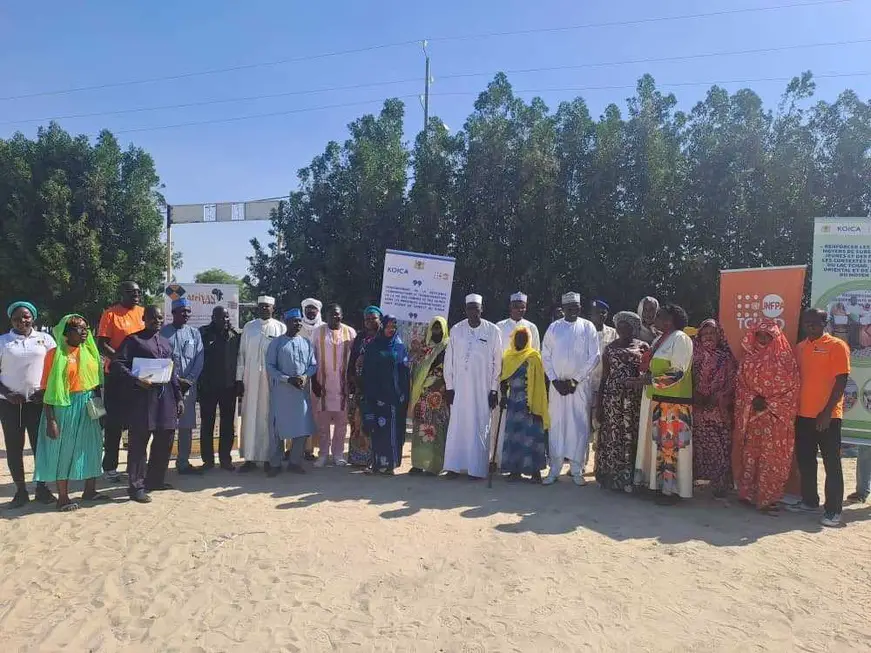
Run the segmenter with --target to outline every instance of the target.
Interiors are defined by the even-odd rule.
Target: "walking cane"
[[[495,440],[495,444],[488,468],[487,488],[492,488],[492,479],[496,466],[496,461],[499,443],[499,434],[501,430],[502,417],[505,409],[500,406],[499,415],[497,425]]]

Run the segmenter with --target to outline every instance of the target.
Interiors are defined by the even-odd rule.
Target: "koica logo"
[[[862,231],[861,227],[858,225],[841,225],[837,226],[837,233],[858,233]]]
[[[407,268],[393,266],[386,268],[389,273],[401,275],[406,275],[410,273]]]
[[[781,327],[785,328],[785,322],[781,317],[785,309],[785,304],[781,296],[772,293],[764,296],[760,299],[760,295],[740,294],[736,296],[736,318],[741,329],[752,329],[764,318],[771,319]]]

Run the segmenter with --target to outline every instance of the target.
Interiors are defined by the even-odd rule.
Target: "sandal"
[[[778,517],[780,513],[780,508],[775,504],[771,504],[773,505],[763,506],[758,508],[758,511],[762,514],[772,517]]]
[[[105,493],[95,492],[91,494],[82,494],[82,501],[97,502],[110,501],[111,497]]]
[[[58,504],[57,509],[61,512],[72,512],[78,510],[79,506],[76,502],[71,501],[64,504]]]

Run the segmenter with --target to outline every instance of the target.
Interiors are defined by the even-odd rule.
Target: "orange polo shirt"
[[[99,325],[97,336],[107,338],[111,347],[117,350],[125,338],[144,329],[144,306],[135,306],[129,309],[117,304],[110,307],[103,312]]]
[[[798,416],[815,419],[828,403],[836,377],[850,372],[850,351],[848,345],[840,339],[826,333],[815,341],[805,340],[797,345],[797,354],[801,377],[799,408]],[[832,412],[832,418],[838,419],[843,417],[843,396]]]

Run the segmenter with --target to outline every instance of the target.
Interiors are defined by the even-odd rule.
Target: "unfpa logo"
[[[760,299],[760,295],[738,294],[736,298],[736,317],[741,329],[752,329],[763,317],[773,320],[783,329],[785,322],[781,317],[785,309],[785,303],[782,297],[776,294],[767,294]]]

